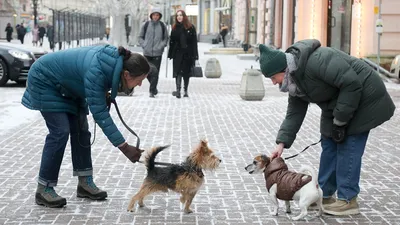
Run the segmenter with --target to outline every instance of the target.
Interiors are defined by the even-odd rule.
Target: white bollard
[[[204,73],[206,78],[220,78],[222,74],[221,67],[219,61],[215,58],[209,58],[206,63],[205,71]]]
[[[240,91],[239,96],[244,100],[256,101],[261,100],[264,98],[265,94],[265,89],[263,80],[263,76],[261,72],[257,70],[253,69],[246,69],[243,73],[241,81]]]

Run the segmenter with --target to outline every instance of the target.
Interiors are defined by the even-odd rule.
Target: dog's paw
[[[293,222],[294,221],[297,221],[301,218],[297,217],[292,217]]]
[[[129,208],[128,207],[127,212],[133,212],[136,211],[132,208]]]
[[[186,209],[183,211],[187,214],[193,213],[194,212],[190,209]]]
[[[272,211],[274,212],[270,212],[270,215],[274,216],[278,216],[278,212],[276,211]]]

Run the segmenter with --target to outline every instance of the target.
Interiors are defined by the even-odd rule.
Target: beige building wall
[[[351,50],[350,54],[357,57],[362,57],[373,54],[377,54],[378,40],[378,35],[375,31],[375,22],[378,17],[374,12],[374,7],[379,5],[379,0],[354,0],[352,7],[351,42]],[[327,46],[327,13],[327,1],[319,0],[297,0],[296,13],[296,26],[295,41],[311,38],[315,38],[321,41],[323,46]],[[400,54],[400,0],[383,0],[381,10],[382,18],[384,27],[384,31],[381,37],[381,54]],[[287,42],[283,47],[289,46]],[[284,32],[283,36],[286,36]]]
[[[391,55],[396,54],[400,54],[400,0],[382,0],[381,15],[383,22],[383,33],[381,37],[381,54]],[[375,31],[375,20],[379,17],[374,14],[372,6],[368,5],[368,13],[369,18],[374,18],[374,22],[373,20],[372,23],[369,23],[370,34],[374,32],[373,44],[370,40],[365,47],[365,52],[368,54],[377,54],[378,36]],[[379,2],[378,0],[375,0],[375,6],[378,6]],[[366,2],[370,2],[368,1],[363,1],[363,6]]]
[[[328,16],[328,1],[326,0],[275,0],[275,15],[274,19],[275,27],[273,44],[285,50],[295,41],[313,38],[320,40],[323,46],[327,46]],[[378,16],[373,8],[378,6],[380,0],[354,0],[352,6],[350,54],[357,57],[363,57],[377,54],[378,43],[378,35],[375,30],[375,23]],[[381,55],[389,55],[400,54],[400,0],[382,0],[381,14],[384,28],[381,37]],[[264,0],[258,0],[257,4],[258,10],[256,43],[262,43],[264,37],[265,45],[269,43],[270,26],[271,0],[266,0],[264,11]],[[235,30],[235,39],[244,40],[245,34],[246,0],[236,0],[236,12],[234,16]],[[295,21],[293,21],[293,9],[295,12]],[[265,37],[263,34],[263,26],[265,26]],[[296,8],[292,7],[296,1]],[[293,36],[293,25],[295,31]]]
[[[245,37],[245,31],[246,20],[245,22],[246,14],[246,1],[244,0],[235,0],[236,7],[235,11],[234,20],[235,27],[234,34],[234,38],[240,40],[244,41]]]

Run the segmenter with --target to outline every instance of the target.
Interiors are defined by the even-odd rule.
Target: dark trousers
[[[183,77],[184,85],[184,91],[187,92],[188,90],[188,88],[190,77],[189,75],[182,76],[182,74],[178,74],[175,79],[176,79],[176,86],[177,92],[180,92],[182,80]]]
[[[49,45],[50,49],[54,50],[55,45],[54,47],[54,41],[52,39],[48,39],[49,43]]]
[[[21,44],[24,44],[24,35],[18,35],[18,39],[20,40]]]
[[[220,35],[222,36],[223,46],[226,47],[226,40],[225,39],[226,35]]]
[[[43,38],[45,37],[39,37],[40,46],[44,45],[43,44],[44,39]]]
[[[155,95],[158,93],[157,86],[159,78],[159,74],[161,62],[162,60],[162,56],[150,57],[152,56],[145,56],[149,63],[152,63],[157,69],[157,73],[153,73],[148,75],[147,78],[150,84],[149,92]]]
[[[86,113],[82,110],[80,113],[79,117],[70,113],[60,112],[40,112],[45,120],[49,133],[46,137],[42,155],[38,182],[43,185],[52,187],[57,185],[58,178],[61,164],[63,159],[64,153],[70,135],[71,153],[73,168],[73,176],[87,176],[92,175],[92,170],[91,149],[90,142],[91,134],[88,129],[88,123]]]
[[[7,33],[6,38],[8,42],[11,42],[12,38],[12,37],[11,33],[9,36]]]

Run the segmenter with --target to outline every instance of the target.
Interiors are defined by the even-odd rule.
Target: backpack
[[[166,25],[161,21],[160,20],[162,30],[163,36],[162,40],[165,40],[166,36]],[[146,23],[144,25],[144,31],[143,38],[144,40],[146,35],[147,29],[147,28],[149,24],[150,21],[146,21]]]

